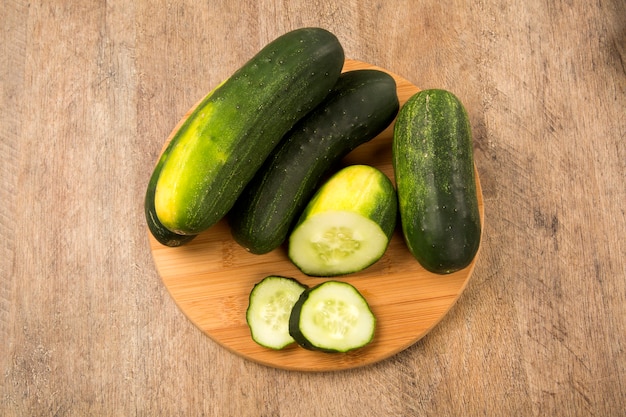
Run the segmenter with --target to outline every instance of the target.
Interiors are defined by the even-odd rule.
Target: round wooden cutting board
[[[215,341],[235,353],[256,362],[281,369],[307,371],[335,371],[371,364],[389,357],[409,347],[430,331],[452,307],[466,286],[476,263],[476,259],[465,269],[449,275],[438,275],[425,271],[409,252],[398,228],[385,255],[375,264],[364,271],[335,279],[349,282],[357,288],[367,300],[377,318],[377,326],[374,341],[364,348],[343,354],[333,354],[309,351],[295,345],[280,351],[275,351],[259,346],[251,339],[245,318],[249,294],[255,283],[268,275],[290,276],[311,287],[324,279],[305,276],[287,259],[285,246],[266,254],[257,256],[246,251],[232,239],[226,219],[217,224],[184,246],[173,248],[162,246],[150,234],[150,246],[156,266],[164,284],[179,307],[192,322]],[[344,159],[345,164],[368,164],[379,168],[394,181],[391,157],[393,124],[376,138],[356,149]],[[407,80],[390,73],[396,80],[399,99],[402,106],[419,89]],[[388,71],[359,61],[347,60],[343,71],[370,68]],[[481,222],[484,222],[484,208],[480,181],[476,176]]]

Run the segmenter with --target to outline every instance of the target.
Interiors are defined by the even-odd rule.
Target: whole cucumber
[[[323,176],[351,150],[372,139],[390,125],[397,114],[399,107],[395,81],[388,73],[370,69],[349,71],[342,74],[334,87],[324,101],[297,123],[281,141],[242,193],[229,214],[229,221],[234,239],[252,253],[261,254],[275,249],[285,241],[295,221],[315,191]]]
[[[179,235],[195,235],[211,227],[227,213],[243,189],[285,133],[301,118],[323,100],[339,77],[344,61],[343,49],[335,35],[321,28],[303,28],[286,33],[267,45],[229,78],[217,87],[204,98],[174,135],[163,157],[163,162],[156,183],[154,198],[155,211],[159,221],[165,228]]]
[[[421,91],[412,96],[400,110],[395,124],[392,151],[402,229],[409,250],[425,269],[440,274],[450,273],[467,267],[475,257],[480,244],[481,230],[474,166],[471,128],[466,110],[456,96],[446,90],[431,89]]]

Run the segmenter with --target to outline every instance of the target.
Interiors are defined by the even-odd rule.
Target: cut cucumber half
[[[388,177],[378,169],[365,165],[354,165],[342,169],[333,176],[317,191],[304,210],[289,239],[289,259],[306,275],[328,277],[357,272],[371,265],[383,256],[391,238],[396,223],[397,209],[397,199],[394,187]]]
[[[340,275],[358,271],[372,264],[383,255],[388,244],[388,238],[377,223],[355,212],[343,211],[329,211],[316,215],[305,222],[292,234],[290,249],[291,259],[303,272],[315,276],[329,276]]]
[[[250,329],[252,338],[259,345],[272,349],[279,350],[295,342],[289,331],[289,320],[293,306],[307,287],[293,278],[278,276],[267,276],[253,287],[249,297],[249,303],[246,313],[246,321]]]
[[[376,319],[365,299],[357,289],[347,282],[335,281],[327,281],[303,292],[293,307],[289,321],[289,331],[291,335],[300,346],[310,350],[318,350],[326,352],[346,352],[363,347],[373,340],[376,324]]]

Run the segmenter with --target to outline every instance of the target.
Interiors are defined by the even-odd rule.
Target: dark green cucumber
[[[395,190],[389,178],[378,169],[365,165],[353,165],[342,169],[321,186],[306,206],[289,238],[288,257],[303,273],[313,276],[334,276],[357,272],[375,263],[385,252],[395,227],[397,214],[397,198]]]
[[[294,222],[314,192],[324,174],[354,148],[372,139],[389,126],[398,112],[399,104],[394,79],[385,72],[374,70],[357,70],[343,73],[333,89],[320,105],[298,122],[282,140],[244,190],[228,215],[233,238],[252,253],[261,254],[275,249],[284,242]]]
[[[353,286],[347,282],[333,281],[327,281],[304,291],[294,305],[289,320],[289,331],[294,340],[301,346],[307,349],[328,352],[346,352],[363,347],[371,342],[374,338],[376,323],[376,318],[362,294]]]
[[[392,150],[394,170],[399,201],[400,219],[405,240],[413,256],[429,271],[442,274],[453,272],[467,267],[475,257],[480,244],[481,230],[474,167],[471,129],[467,113],[461,102],[451,93],[444,90],[434,89],[422,91],[411,97],[400,110],[395,124]]]
[[[181,235],[171,231],[161,224],[157,216],[154,203],[154,198],[157,180],[163,165],[167,157],[168,150],[166,150],[159,160],[153,171],[148,184],[144,202],[144,208],[146,220],[149,230],[154,238],[163,245],[171,247],[177,247],[189,242],[194,239],[196,235]]]
[[[286,33],[269,44],[224,82],[217,87],[202,100],[174,135],[157,179],[154,201],[155,210],[160,223],[169,230],[181,235],[195,235],[211,227],[227,213],[243,189],[279,141],[294,124],[324,99],[338,79],[344,62],[343,49],[335,36],[326,30],[318,28],[303,28]]]
[[[246,314],[246,321],[250,329],[252,338],[258,345],[277,350],[282,349],[295,341],[289,332],[289,320],[293,306],[307,287],[293,278],[280,276],[267,276],[254,286],[249,296],[249,302]]]

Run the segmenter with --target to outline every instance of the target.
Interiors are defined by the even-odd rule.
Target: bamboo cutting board
[[[251,338],[245,319],[249,293],[255,284],[267,275],[291,276],[309,287],[319,283],[324,279],[305,276],[287,259],[285,246],[266,254],[256,255],[247,252],[232,239],[225,219],[186,245],[175,248],[161,246],[150,234],[150,246],[155,263],[165,286],[179,307],[191,321],[212,339],[233,352],[256,362],[281,369],[307,371],[335,371],[371,364],[389,357],[409,347],[425,335],[444,317],[463,291],[475,266],[476,259],[465,269],[449,275],[435,275],[424,270],[408,251],[398,228],[385,255],[375,264],[364,271],[335,279],[351,282],[367,300],[377,318],[376,334],[372,343],[362,349],[343,354],[332,354],[309,351],[295,345],[280,351],[274,351],[257,345]],[[344,159],[345,164],[363,163],[375,166],[394,180],[391,158],[392,125],[374,139],[356,149]],[[402,106],[419,89],[404,78],[390,73],[396,80],[399,99]],[[370,68],[385,70],[359,61],[347,60],[343,71]],[[481,220],[484,224],[484,208],[480,181],[476,176]]]

